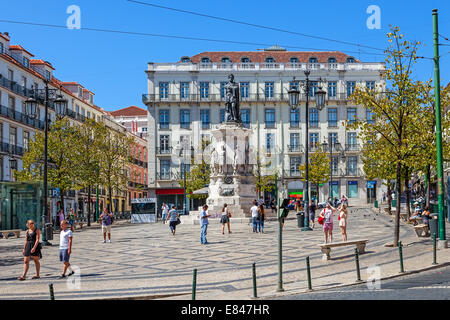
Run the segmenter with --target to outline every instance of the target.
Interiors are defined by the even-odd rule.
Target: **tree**
[[[330,179],[330,159],[327,153],[323,151],[322,146],[318,146],[315,152],[309,154],[308,174],[308,178],[311,183],[315,184],[317,189],[317,193],[319,193],[319,184],[327,183]],[[301,164],[299,167],[300,172],[303,177],[305,177],[305,164]]]
[[[75,132],[69,121],[64,118],[58,118],[50,127],[48,131],[48,169],[47,174],[49,187],[54,188],[58,188],[60,193],[60,208],[64,210],[64,193],[77,187],[73,182],[75,177],[74,170],[76,166],[77,160],[73,151],[76,138]],[[44,154],[44,132],[36,132],[34,140],[29,142],[29,147],[23,158],[23,170],[15,172],[16,178],[20,181],[30,181],[43,180]]]
[[[88,119],[83,124],[74,127],[77,147],[73,149],[74,155],[77,162],[76,166],[74,167],[75,173],[75,183],[81,188],[87,189],[88,197],[88,205],[87,224],[90,225],[91,213],[91,204],[90,206],[91,192],[93,187],[101,183],[100,167],[101,163],[101,157],[102,151],[100,147],[106,136],[106,127],[101,123],[97,123],[92,119]]]
[[[112,203],[112,199],[113,189],[117,193],[126,191],[128,186],[128,167],[131,160],[129,154],[131,146],[134,142],[134,138],[128,136],[123,132],[119,132],[107,127],[107,131],[103,140],[100,144],[100,175],[102,183],[108,190],[108,208],[112,211],[114,210]]]
[[[415,143],[418,139],[419,132],[416,127],[417,121],[421,118],[422,107],[426,102],[427,83],[412,80],[412,69],[417,60],[417,49],[421,42],[410,42],[405,40],[398,27],[392,27],[387,36],[389,44],[386,54],[386,69],[384,76],[387,86],[383,93],[376,89],[357,87],[351,98],[352,102],[370,109],[373,114],[373,122],[357,121],[351,127],[360,129],[360,137],[365,143],[380,139],[385,148],[377,150],[374,157],[378,156],[382,162],[391,162],[395,164],[395,170],[397,194],[401,196],[401,186],[403,167],[407,167],[416,148]],[[398,246],[400,223],[400,201],[398,201],[395,220],[394,239],[394,246]]]
[[[272,161],[263,162],[262,157],[260,155],[259,149],[256,158],[256,165],[254,168],[254,172],[256,188],[258,193],[258,198],[265,192],[271,192],[275,189],[277,176],[276,173],[266,174],[265,175],[265,171],[271,166]]]

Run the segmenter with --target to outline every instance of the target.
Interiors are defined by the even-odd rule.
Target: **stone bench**
[[[418,237],[429,237],[430,235],[430,233],[429,226],[425,224],[420,224],[415,226],[414,225],[414,229]]]
[[[19,229],[14,229],[12,230],[0,230],[0,234],[1,232],[2,234],[5,239],[8,239],[10,233],[14,233],[17,239],[18,237],[19,239],[21,230]]]
[[[361,240],[357,240],[342,242],[338,242],[321,244],[319,245],[323,254],[322,260],[331,260],[330,256],[331,248],[351,245],[355,245],[358,251],[358,253],[364,253],[366,244],[368,241],[367,239],[363,239]]]

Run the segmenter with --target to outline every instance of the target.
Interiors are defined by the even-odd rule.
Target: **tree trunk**
[[[64,193],[61,189],[60,192],[60,209],[62,209],[64,213],[65,216],[64,205]]]
[[[405,187],[406,203],[406,211],[408,218],[411,216],[410,203],[410,197],[409,178],[409,172],[408,168],[405,168],[405,174],[404,179],[405,179],[404,183]]]
[[[397,194],[396,205],[395,227],[394,232],[394,244],[393,242],[394,247],[398,247],[399,238],[400,226],[400,222],[401,194],[401,173],[402,166],[400,162],[400,161],[397,162],[396,175],[396,188]]]
[[[387,193],[387,198],[389,214],[390,214],[392,207],[392,188],[390,182],[387,187],[388,187],[387,191],[388,195]]]
[[[111,214],[113,212],[112,199],[112,188],[110,185],[108,188],[109,195],[108,198],[109,198],[109,202],[108,209]]]
[[[430,186],[431,182],[431,170],[430,165],[427,166],[427,170],[426,185],[427,185],[426,192],[426,205],[428,208],[429,211],[430,209],[430,198],[431,194],[430,190],[431,190]]]
[[[90,226],[91,212],[91,186],[88,186],[88,193],[87,210],[87,225]]]

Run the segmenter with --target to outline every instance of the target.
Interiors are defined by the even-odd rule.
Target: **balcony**
[[[128,185],[130,189],[131,188],[142,190],[148,189],[148,185],[134,182],[130,181],[129,181]]]
[[[0,106],[0,115],[32,127],[39,130],[43,130],[45,127],[44,121],[29,118],[28,116],[20,112],[4,106]]]
[[[162,147],[157,147],[156,150],[156,154],[160,156],[171,156],[172,152],[172,147],[166,147],[160,148]]]
[[[303,153],[304,151],[303,145],[298,144],[295,144],[291,145],[287,145],[288,151],[290,153]]]
[[[285,170],[284,174],[284,178],[289,178],[302,179],[304,178],[299,170],[291,170],[287,169],[289,170]]]
[[[24,155],[24,151],[23,147],[18,146],[2,142],[4,143],[0,143],[0,152],[13,155],[22,156]]]
[[[361,169],[359,168],[346,168],[345,171],[341,171],[341,175],[349,177],[360,177],[364,175]]]
[[[360,145],[356,144],[346,144],[345,147],[345,151],[350,152],[359,152],[361,148],[360,149]]]
[[[156,175],[156,180],[161,181],[166,181],[179,180],[181,177],[179,173],[180,172],[173,172],[169,171],[167,172],[157,172]]]

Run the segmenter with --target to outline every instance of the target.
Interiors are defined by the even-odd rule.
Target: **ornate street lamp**
[[[38,116],[37,112],[38,108],[37,106],[38,102],[37,100],[32,97],[29,97],[25,102],[25,112],[28,117],[33,120],[37,118]]]
[[[305,129],[306,133],[305,134],[305,187],[304,198],[305,204],[304,227],[300,230],[305,231],[309,231],[313,230],[309,226],[309,221],[308,217],[309,209],[309,170],[308,166],[309,160],[309,153],[308,132],[309,122],[308,124],[309,116],[309,100],[311,84],[309,79],[310,71],[306,70],[304,73],[307,79],[302,83],[302,86],[306,95],[306,102],[305,123],[306,121]],[[293,82],[296,84],[294,88],[288,91],[289,97],[289,103],[292,109],[297,109],[299,102],[299,92],[297,89],[297,83],[294,76]],[[325,99],[326,93],[320,86],[314,93],[316,103],[316,107],[319,111],[323,108],[325,104]],[[320,78],[319,81],[323,81]]]
[[[64,97],[60,95],[54,100],[54,104],[56,115],[62,117],[66,115],[67,105],[67,100],[63,98]]]

